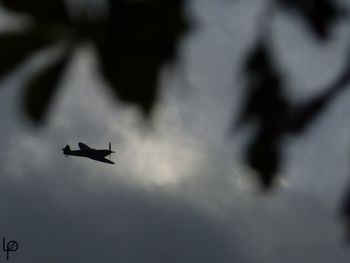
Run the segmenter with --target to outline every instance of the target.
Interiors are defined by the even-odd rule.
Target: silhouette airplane
[[[113,162],[104,157],[108,155],[111,156],[111,153],[115,153],[115,152],[111,150],[111,143],[109,143],[109,149],[94,149],[79,141],[78,145],[80,149],[81,150],[71,150],[69,144],[68,146],[67,144],[65,148],[62,148],[63,152],[63,153],[66,157],[69,155],[75,156],[86,157],[94,160],[112,164],[116,164]]]

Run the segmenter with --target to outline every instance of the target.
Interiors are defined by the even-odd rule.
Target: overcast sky
[[[339,215],[339,205],[349,181],[349,144],[350,126],[348,121],[350,91],[343,93],[303,135],[285,141],[285,162],[277,188],[269,194],[263,195],[257,191],[256,183],[241,160],[242,147],[252,133],[254,127],[247,127],[230,135],[231,124],[241,105],[243,82],[239,66],[249,47],[255,42],[257,18],[267,2],[259,0],[196,0],[187,6],[188,17],[196,24],[196,29],[181,42],[179,58],[174,64],[165,66],[159,78],[163,91],[151,126],[145,127],[137,109],[115,101],[100,87],[107,84],[96,73],[96,60],[93,49],[88,43],[77,50],[61,84],[61,88],[46,124],[39,128],[32,125],[24,116],[20,108],[20,96],[24,81],[44,64],[45,56],[38,55],[0,83],[1,150],[0,155],[0,234],[19,243],[18,251],[10,255],[11,262],[145,262],[149,263],[238,262],[261,263],[294,262],[349,262],[350,250],[344,243],[343,223]],[[349,33],[346,20],[338,24],[329,43],[318,46],[300,21],[291,16],[279,15],[273,21],[273,41],[280,64],[284,65],[290,87],[289,96],[295,100],[306,99],[320,91],[319,88],[336,76],[341,68]],[[110,141],[116,153],[112,158],[116,165],[109,165],[82,158],[64,157],[61,150],[67,143],[74,150],[80,141],[96,148],[107,148]],[[0,262],[5,260],[5,254],[0,250]],[[3,14],[0,18],[4,26],[7,17]]]

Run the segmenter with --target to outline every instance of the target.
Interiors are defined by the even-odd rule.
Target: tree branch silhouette
[[[112,90],[116,98],[126,103],[136,105],[147,116],[151,113],[158,97],[158,74],[164,63],[172,60],[176,53],[176,43],[189,27],[183,13],[183,0],[172,0],[165,2],[161,0],[136,1],[118,0],[109,0],[110,16],[99,21],[91,21],[87,18],[74,21],[70,16],[64,0],[45,1],[41,0],[34,0],[29,2],[16,0],[0,0],[5,7],[13,12],[30,15],[34,25],[32,29],[26,32],[13,32],[0,35],[0,47],[4,53],[4,62],[0,67],[1,76],[10,72],[34,51],[38,51],[48,45],[64,40],[74,46],[79,46],[80,42],[88,41],[94,45],[97,51],[100,67],[100,71],[109,84],[108,88]],[[33,83],[26,84],[32,87],[26,97],[25,111],[32,120],[38,124],[44,121],[45,112],[48,108],[52,100],[51,93],[58,82],[61,74],[55,74],[49,69],[34,77],[37,83],[33,89]],[[39,84],[44,84],[45,88],[38,88]],[[41,104],[34,107],[37,103]]]

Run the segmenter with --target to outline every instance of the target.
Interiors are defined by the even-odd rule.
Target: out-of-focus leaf
[[[167,54],[170,56],[174,55],[174,46],[181,35],[187,30],[188,26],[187,20],[185,18],[183,12],[184,7],[183,0],[170,0],[166,1],[160,0],[131,1],[119,0],[109,0],[110,10],[110,22],[112,26],[112,31],[119,35],[119,36],[128,38],[128,41],[139,41],[144,45],[152,45],[165,55]]]
[[[25,110],[27,114],[31,119],[37,123],[42,122],[55,93],[58,87],[59,82],[62,75],[64,71],[66,65],[70,57],[70,53],[67,53],[61,57],[54,63],[50,65],[41,72],[30,81],[27,88],[23,98],[23,105]]]
[[[258,174],[263,189],[269,189],[273,184],[277,175],[278,171],[280,167],[280,140],[279,135],[272,134],[267,132],[261,131],[252,141],[248,148],[247,162]]]
[[[324,110],[333,100],[336,96],[344,90],[348,88],[348,84],[350,83],[350,50],[346,59],[346,63],[339,77],[326,88],[325,91],[318,95],[314,98],[301,105],[295,106],[290,121],[288,129],[289,133],[295,133],[297,134],[304,131],[314,120],[317,117],[321,114]]]
[[[304,19],[308,24],[313,31],[320,39],[324,39],[328,37],[331,27],[338,17],[344,13],[339,7],[335,1],[329,0],[276,0],[280,3],[285,7],[291,10],[298,12]]]
[[[254,120],[258,126],[258,130],[247,150],[246,157],[247,162],[257,173],[264,189],[271,187],[278,172],[280,165],[280,146],[281,138],[284,134],[288,119],[290,110],[288,102],[282,93],[283,83],[282,78],[271,58],[271,54],[264,43],[259,43],[248,57],[246,61],[245,70],[247,77],[247,98],[245,106],[239,118],[239,124]]]
[[[290,133],[294,133],[298,134],[305,130],[314,120],[326,107],[332,100],[335,93],[326,92],[326,93],[317,96],[310,101],[298,107],[295,107],[294,112],[290,121],[288,130]]]
[[[43,38],[38,36],[34,30],[27,30],[29,31],[17,32],[9,32],[0,34],[0,78],[7,74],[16,67],[20,63],[25,59],[29,57],[35,51],[46,45],[49,41],[49,39]]]
[[[69,23],[69,15],[67,7],[65,4],[65,0],[24,0],[26,1],[20,0],[0,0],[4,7],[11,10],[11,11],[28,14],[33,16],[37,19],[43,19],[47,20],[47,19],[65,23]]]
[[[134,44],[134,45],[121,44],[109,45],[111,44],[106,42],[101,44],[98,46],[98,50],[100,61],[100,67],[103,75],[109,83],[108,88],[109,86],[119,99],[125,102],[135,104],[141,108],[146,114],[150,113],[158,95],[158,89],[157,80],[161,62],[154,51],[155,50],[144,48],[140,42],[140,46]]]
[[[345,221],[346,234],[346,238],[350,241],[350,188],[346,194],[342,208],[342,211],[343,217]]]
[[[158,74],[163,64],[174,56],[176,43],[180,36],[184,31],[186,23],[182,11],[182,1],[178,0],[164,1],[157,0],[141,1],[116,1],[110,0],[111,13],[110,22],[110,31],[109,36],[100,36],[95,42],[100,59],[101,71],[109,83],[113,91],[122,101],[135,104],[141,108],[146,115],[150,113],[156,101],[158,93]]]
[[[287,107],[286,100],[282,92],[282,78],[270,58],[271,55],[266,47],[264,43],[259,43],[246,60],[245,71],[248,79],[247,90],[248,95],[245,107],[239,119],[239,124],[252,119],[257,119],[263,123],[268,123],[270,127],[274,126],[278,129],[280,129],[284,126],[287,113]]]
[[[239,126],[248,121],[254,120],[258,126],[258,132],[248,147],[246,159],[248,163],[258,174],[264,187],[268,188],[271,184],[280,166],[280,140],[287,134],[298,134],[305,130],[323,111],[333,100],[339,93],[347,88],[350,81],[350,62],[347,63],[338,78],[333,82],[320,94],[306,102],[300,105],[291,105],[282,93],[282,86],[281,77],[271,59],[271,55],[265,45],[260,42],[247,59],[245,69],[248,79],[247,94],[248,94],[244,109],[239,117]]]

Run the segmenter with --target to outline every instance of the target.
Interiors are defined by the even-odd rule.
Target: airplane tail
[[[67,145],[63,148],[62,147],[63,153],[64,154],[67,156],[71,151],[70,147],[71,146]]]

